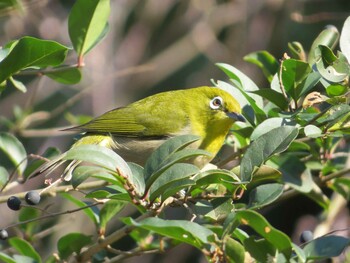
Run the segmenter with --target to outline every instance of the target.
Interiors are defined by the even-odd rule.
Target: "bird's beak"
[[[228,112],[226,113],[228,117],[236,121],[245,122],[246,122],[246,120],[243,115],[242,115],[238,113],[232,112]]]

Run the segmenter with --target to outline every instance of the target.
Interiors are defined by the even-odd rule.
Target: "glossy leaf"
[[[82,75],[81,76],[81,71],[77,68],[72,68],[58,69],[56,68],[54,72],[44,74],[57,82],[68,85],[76,84],[80,82]]]
[[[211,184],[219,184],[224,186],[228,191],[233,192],[237,187],[237,185],[241,184],[240,179],[234,172],[222,169],[215,169],[213,170],[208,170],[200,173],[194,177],[194,179],[196,183],[196,187],[207,186]]]
[[[15,78],[9,77],[9,80],[15,88],[24,93],[28,90],[27,89],[24,84],[20,81],[13,79]]]
[[[191,179],[187,178],[185,178],[175,181],[174,180],[164,192],[162,192],[161,198],[162,196],[162,201],[164,201],[168,198],[174,195],[184,189],[186,189],[195,184],[195,181]]]
[[[258,66],[263,72],[268,81],[271,82],[273,77],[278,71],[279,65],[277,61],[269,52],[265,51],[259,51],[248,54],[244,58],[244,60],[254,64]]]
[[[271,184],[266,184],[258,186],[251,191],[249,195],[249,200],[248,207],[251,209],[258,209],[265,206],[270,204],[275,201],[282,195],[284,186],[283,184],[273,183],[269,183]]]
[[[124,218],[123,222],[129,225],[133,225],[140,228],[152,231],[160,235],[174,239],[191,245],[196,247],[200,249],[206,247],[214,235],[214,232],[196,223],[185,220],[166,220],[155,217],[153,218],[147,218],[139,222],[137,222],[130,218]]]
[[[282,94],[283,93],[278,92],[273,89],[259,89],[261,90],[252,91],[252,93],[256,94],[271,102],[283,110],[287,109],[288,105],[288,101],[286,99]]]
[[[0,62],[0,83],[19,71],[29,67],[34,67],[32,66],[43,68],[43,67],[60,65],[64,60],[67,54],[68,48],[58,43],[53,41],[43,40],[31,37],[22,37],[17,43],[5,59]],[[22,54],[26,54],[25,56]]]
[[[350,72],[350,66],[347,60],[342,53],[338,53],[338,56],[335,56],[332,51],[329,47],[320,45],[320,46],[316,48],[315,53],[316,59],[315,61],[317,70],[319,71],[323,78],[331,82],[340,82],[346,79]]]
[[[339,236],[329,235],[331,236],[326,236],[318,238],[317,238],[306,244],[306,245],[303,249],[307,258],[307,259],[320,260],[338,256],[343,252],[345,248],[349,246],[350,243],[348,238],[343,237]]]
[[[306,59],[306,55],[303,47],[301,43],[294,41],[288,43],[288,48],[291,54],[291,57],[298,60],[305,61]]]
[[[308,63],[301,61],[293,59],[287,59],[282,62],[282,68],[281,75],[280,77],[286,92],[290,96],[295,100],[299,99],[299,97],[301,93],[302,88],[304,85],[305,81],[311,72],[312,70]]]
[[[278,117],[275,117],[267,119],[258,125],[254,130],[250,138],[252,141],[256,139],[262,135],[272,130],[272,129],[284,126],[294,126],[297,124],[291,119]]]
[[[58,253],[59,251],[60,258],[64,260],[74,253],[75,253],[79,254],[82,248],[92,243],[92,237],[79,233],[70,233],[60,238],[57,243]]]
[[[241,166],[240,173],[242,181],[251,181],[253,175],[257,168],[260,166],[273,155],[281,152],[287,149],[291,142],[295,139],[298,134],[298,129],[292,126],[283,126],[274,129],[264,134],[251,143],[249,147],[243,157],[241,162]]]
[[[39,263],[42,262],[40,255],[38,253],[29,242],[23,239],[16,237],[14,237],[9,239],[9,244],[20,253],[20,254],[30,258]]]
[[[106,182],[107,181],[113,180],[113,183],[115,183],[116,179],[108,173],[108,171],[100,167],[90,166],[78,166],[78,167],[74,169],[72,174],[73,174],[71,182],[73,187],[76,188],[82,183],[90,177],[97,177],[101,179],[103,178],[107,178]]]
[[[9,175],[7,171],[4,167],[0,166],[0,188],[5,185],[5,184],[7,181],[9,177]]]
[[[329,47],[330,49],[334,49],[334,48],[338,42],[339,37],[339,33],[336,27],[332,26],[328,26],[320,33],[314,41],[310,49],[308,60],[308,64],[313,65],[316,61],[316,56],[315,51],[319,45],[323,45]]]
[[[18,263],[15,259],[2,252],[0,252],[0,261],[6,263]]]
[[[152,201],[159,196],[161,197],[164,192],[175,182],[189,177],[199,172],[199,169],[195,166],[191,164],[181,163],[176,163],[168,169],[163,172],[154,182],[151,186],[149,190],[149,195],[150,201]]]
[[[25,149],[21,142],[15,137],[11,134],[3,132],[0,132],[0,150],[10,159],[13,164],[17,169],[19,174],[23,174],[27,164],[27,154]]]
[[[347,87],[340,84],[332,84],[327,87],[326,88],[327,95],[331,97],[338,96],[342,95],[346,93],[348,89]]]
[[[266,219],[261,215],[256,212],[249,210],[244,210],[236,212],[235,219],[239,221],[243,225],[248,225],[258,233],[262,237],[274,246],[279,252],[284,253],[288,257],[290,256],[292,243],[288,236],[282,232],[272,227]]]
[[[219,197],[208,201],[201,201],[196,203],[195,206],[195,210],[197,215],[200,215],[215,222],[219,222],[223,220],[234,210],[234,206],[232,202],[232,198],[223,197]]]
[[[85,54],[98,43],[98,42],[106,33],[107,24],[110,11],[110,0],[101,0],[97,1],[93,0],[79,0],[75,2],[75,3],[70,13],[68,21],[68,29],[70,38],[73,44],[74,48],[79,55],[83,55]]]

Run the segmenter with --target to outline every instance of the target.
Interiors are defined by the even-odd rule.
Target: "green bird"
[[[222,146],[232,124],[236,121],[244,121],[239,103],[227,92],[219,88],[203,86],[195,88],[158,93],[135,102],[125,107],[117,108],[107,112],[85,124],[67,129],[76,132],[83,133],[83,137],[73,144],[72,148],[81,145],[96,144],[112,149],[127,161],[143,165],[153,151],[168,139],[175,136],[189,134],[196,135],[201,138],[190,146],[205,150],[212,156],[199,156],[192,160],[195,165],[201,168],[213,159]],[[43,165],[36,171],[34,176],[51,171],[66,161],[60,156],[55,159]],[[73,170],[80,162],[72,160],[63,173],[66,180],[70,179]]]

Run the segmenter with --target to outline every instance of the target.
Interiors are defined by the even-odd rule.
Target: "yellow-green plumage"
[[[113,149],[127,161],[135,162],[142,165],[149,156],[151,152],[166,140],[174,136],[185,134],[189,134],[198,135],[201,139],[191,147],[204,149],[212,154],[212,158],[198,158],[193,162],[201,167],[211,160],[220,149],[230,128],[234,121],[243,119],[240,114],[241,110],[238,102],[228,93],[218,88],[208,87],[199,87],[185,90],[179,90],[159,93],[133,103],[125,107],[114,109],[102,115],[83,125],[69,129],[85,134],[83,138],[76,142],[72,147],[84,144],[99,144]]]

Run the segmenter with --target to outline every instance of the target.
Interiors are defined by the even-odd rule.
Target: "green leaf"
[[[340,45],[340,49],[349,62],[350,62],[350,15],[345,21],[341,32],[339,44]]]
[[[164,220],[159,218],[153,217],[155,218],[147,218],[139,222],[134,221],[132,218],[124,218],[122,221],[126,224],[135,226],[144,229],[152,231],[160,235],[174,239],[191,245],[200,249],[208,246],[211,240],[214,235],[214,232],[196,223],[185,220]]]
[[[256,168],[260,166],[273,155],[281,152],[287,149],[291,142],[297,137],[298,133],[298,129],[292,126],[284,126],[275,128],[268,132],[264,134],[251,143],[243,157],[241,162],[241,166],[240,173],[242,181],[250,182],[254,172]]]
[[[106,33],[108,19],[110,12],[110,0],[79,0],[75,2],[75,3],[70,13],[68,21],[68,25],[69,35],[72,42],[74,48],[79,55],[83,55],[93,48]]]
[[[326,87],[326,89],[327,95],[331,97],[338,96],[342,95],[346,93],[348,89],[346,86],[339,84],[332,84]]]
[[[168,140],[155,150],[147,161],[145,165],[144,171],[144,175],[146,180],[153,174],[159,170],[163,165],[166,161],[166,158],[172,154],[199,140],[199,137],[194,135],[180,135],[182,136],[177,136]]]
[[[322,76],[322,77],[331,82],[341,82],[345,80],[349,76],[350,70],[350,65],[345,57],[342,53],[338,53],[338,57],[334,55],[332,51],[329,47],[320,45],[315,51],[316,61],[315,61],[317,69]]]
[[[307,258],[307,259],[320,260],[338,256],[343,252],[345,248],[349,246],[349,239],[344,237],[331,235],[329,236],[325,236],[318,238],[315,239],[306,244],[306,245],[303,249]]]
[[[13,164],[17,169],[19,174],[22,175],[27,165],[27,154],[24,147],[20,141],[15,137],[12,135],[8,133],[2,132],[0,132],[0,150],[4,152],[11,161]]]
[[[61,64],[64,60],[66,56],[68,48],[58,43],[53,41],[43,40],[31,37],[22,37],[17,43],[5,59],[0,62],[0,83],[19,71],[29,67],[39,67],[41,68],[49,66],[56,66]]]
[[[92,237],[79,233],[70,233],[60,238],[57,243],[58,253],[59,251],[60,258],[64,260],[74,253],[75,253],[79,254],[82,248],[92,243]]]
[[[0,166],[0,187],[4,186],[7,181],[9,177],[9,175],[7,171],[4,167]]]
[[[303,46],[302,47],[301,43],[295,41],[293,42],[289,42],[288,44],[288,48],[290,51],[292,59],[293,58],[298,60],[305,61],[306,57],[306,55]]]
[[[208,218],[216,222],[224,220],[234,209],[234,206],[232,202],[232,198],[223,197],[219,197],[208,201],[200,201],[195,204],[195,208],[196,214],[202,215],[203,217]]]
[[[126,203],[118,200],[110,200],[101,208],[99,216],[100,218],[100,227],[101,229],[105,229],[109,220],[122,210],[125,207]]]
[[[195,183],[195,181],[191,179],[187,178],[185,178],[175,181],[174,181],[170,184],[168,189],[165,189],[161,196],[162,197],[162,201],[166,200],[169,197],[174,195],[180,191],[194,185]]]
[[[23,83],[19,81],[14,79],[11,77],[9,77],[9,80],[15,88],[16,88],[20,91],[24,93],[28,90],[27,89]]]
[[[75,84],[80,82],[82,76],[81,73],[80,69],[79,69],[75,67],[73,68],[61,68],[63,69],[54,68],[52,72],[50,73],[45,73],[45,75],[59,83],[70,85]]]
[[[175,182],[189,177],[199,172],[199,169],[195,166],[191,164],[181,163],[176,163],[168,169],[163,172],[154,182],[151,186],[149,190],[149,197],[151,202],[156,198],[160,196],[161,198],[163,193]]]
[[[258,233],[262,237],[270,243],[280,252],[284,254],[288,257],[291,255],[291,251],[292,245],[291,241],[287,235],[280,231],[272,227],[266,219],[261,215],[256,212],[249,210],[244,210],[236,212],[235,219],[239,221],[242,225],[248,225]]]
[[[224,186],[228,191],[233,192],[237,187],[241,183],[239,178],[234,172],[226,170],[220,169],[212,169],[214,170],[210,170],[204,171],[195,176],[194,179],[196,182],[196,187],[207,186],[211,184],[220,184]]]
[[[87,208],[84,209],[82,210],[90,219],[96,226],[99,225],[99,217],[96,215],[91,207],[87,207],[86,207],[88,205],[84,202],[78,199],[67,193],[60,193],[60,195],[73,203],[80,208],[85,207]]]
[[[276,254],[276,249],[267,240],[263,239],[257,239],[253,236],[250,236],[250,237],[244,240],[243,243],[246,250],[257,262],[268,262],[268,259],[272,257]]]
[[[321,125],[321,124],[324,125],[324,124],[333,125],[343,117],[347,115],[350,111],[350,105],[344,104],[339,104],[341,105],[336,105],[331,107],[328,112],[327,114],[317,120],[317,123]]]
[[[78,166],[78,167],[74,169],[72,174],[73,174],[71,182],[74,189],[75,188],[76,188],[87,179],[90,177],[95,177],[104,178],[108,178],[108,182],[109,181],[114,178],[113,183],[116,181],[114,177],[109,174],[108,171],[100,167],[90,166]]]
[[[330,49],[334,49],[338,41],[339,37],[339,33],[336,27],[332,26],[328,26],[322,31],[314,41],[311,47],[309,53],[308,62],[311,66],[312,65],[316,62],[316,56],[315,51],[319,45],[323,45],[329,47]]]
[[[314,125],[308,125],[304,127],[304,130],[305,136],[312,138],[314,138],[321,137],[322,135],[322,130],[316,126]]]
[[[289,95],[295,100],[299,99],[300,94],[303,87],[307,78],[312,70],[308,63],[301,61],[293,59],[287,59],[282,62],[282,69],[280,77],[285,90],[288,95]]]
[[[144,168],[141,166],[134,163],[128,163],[129,166],[132,172],[132,184],[137,186],[138,192],[140,193],[144,193],[146,185],[145,187],[145,185]]]
[[[22,255],[26,256],[35,260],[35,262],[39,262],[38,263],[42,262],[40,255],[35,250],[31,244],[27,241],[23,239],[16,237],[14,237],[9,239],[9,244],[15,249]]]
[[[276,117],[271,118],[267,119],[258,125],[254,130],[250,138],[252,141],[255,140],[259,137],[275,128],[276,128],[288,125],[289,126],[295,126],[296,124],[292,119],[286,118]]]
[[[258,209],[265,206],[270,204],[278,199],[282,194],[284,185],[283,184],[273,183],[269,183],[271,184],[266,184],[258,186],[252,190],[249,194],[249,199],[248,208],[253,209]]]
[[[279,65],[277,61],[269,52],[265,51],[258,51],[249,54],[244,57],[244,60],[254,64],[256,65],[261,69],[268,80],[270,82],[272,81],[273,77],[278,71]]]
[[[224,241],[224,249],[226,261],[227,262],[244,263],[245,255],[245,250],[243,246],[237,241],[229,237],[226,237]]]
[[[7,254],[0,252],[0,261],[6,263],[19,263],[17,262],[16,261],[16,260],[7,255]]]
[[[262,89],[250,92],[256,94],[268,100],[280,108],[280,109],[285,110],[288,108],[288,102],[285,97],[281,93],[276,91],[272,89],[269,89],[265,88],[267,89]]]

